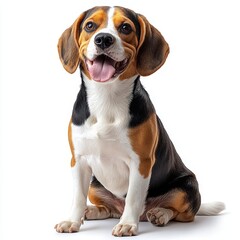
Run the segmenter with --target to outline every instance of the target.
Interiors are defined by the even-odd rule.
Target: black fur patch
[[[89,107],[87,101],[87,96],[86,87],[83,80],[82,81],[82,82],[80,90],[77,96],[77,98],[74,105],[72,113],[72,121],[74,125],[83,125],[85,121],[90,115]]]
[[[177,189],[181,190],[187,193],[187,199],[191,206],[193,212],[196,213],[199,207],[200,203],[200,196],[198,188],[198,183],[194,174],[185,166],[177,152],[164,127],[159,118],[158,117],[158,122],[159,134],[160,138],[157,146],[155,154],[156,160],[154,165],[152,169],[152,173],[150,182],[148,192],[147,198],[153,198],[164,194],[172,190]]]
[[[129,109],[131,118],[130,120],[129,127],[131,128],[135,127],[144,122],[151,116],[151,114],[155,112],[154,106],[153,105],[150,99],[148,94],[142,85],[140,81],[140,77],[136,77],[138,78],[135,80],[133,92],[133,98],[130,104],[130,105]]]

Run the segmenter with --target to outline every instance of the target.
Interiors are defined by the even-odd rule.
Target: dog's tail
[[[222,202],[211,202],[209,203],[202,203],[197,213],[197,215],[201,215],[206,216],[216,215],[223,211],[225,208],[225,204]]]

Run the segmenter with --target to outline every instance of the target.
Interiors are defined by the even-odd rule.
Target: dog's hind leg
[[[97,220],[111,218],[119,218],[122,216],[119,213],[111,211],[111,210],[104,206],[101,206],[89,205],[85,213],[85,219],[88,220]]]
[[[113,218],[120,218],[122,214],[124,208],[125,202],[123,199],[118,198],[106,189],[95,179],[90,186],[88,194],[88,197],[90,201],[93,205],[89,205],[86,210],[85,213],[85,219],[88,220],[100,219]]]
[[[85,219],[88,220],[105,219],[110,218],[111,214],[110,215],[110,210],[107,208],[103,206],[96,206],[92,205],[94,206],[88,206],[86,211],[85,214]]]
[[[145,211],[141,218],[142,221],[148,221],[157,226],[163,226],[167,224],[171,220],[184,222],[188,222],[193,221],[196,214],[199,208],[200,204],[200,195],[198,191],[198,187],[195,178],[190,176],[185,176],[187,177],[180,178],[173,182],[171,187],[169,191],[157,197],[147,198]]]

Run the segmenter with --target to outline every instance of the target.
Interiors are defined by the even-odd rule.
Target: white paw
[[[61,223],[55,225],[55,228],[57,232],[62,233],[69,233],[78,232],[80,228],[81,224],[82,223],[67,221],[64,221],[60,222]]]
[[[137,224],[118,224],[113,228],[112,232],[112,235],[119,237],[124,236],[133,236],[137,235],[138,229],[138,228]]]
[[[173,215],[173,211],[169,209],[161,208],[156,208],[149,210],[146,215],[148,220],[148,221],[157,226],[163,226],[167,224],[171,219]]]

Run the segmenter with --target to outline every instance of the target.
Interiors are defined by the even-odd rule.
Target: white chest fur
[[[102,184],[110,191],[119,196],[126,194],[128,188],[129,170],[129,164],[131,156],[133,153],[131,145],[128,136],[128,125],[130,117],[129,110],[129,105],[131,100],[134,82],[134,78],[123,81],[116,80],[113,82],[105,84],[95,82],[84,78],[87,91],[88,104],[90,112],[90,116],[83,125],[79,126],[72,125],[72,136],[75,152],[75,157],[77,161],[87,161],[93,173]]]

